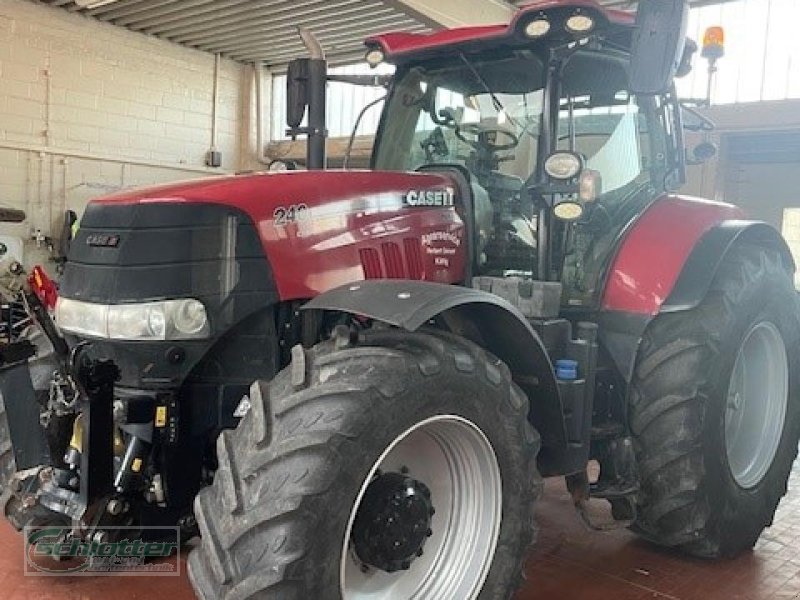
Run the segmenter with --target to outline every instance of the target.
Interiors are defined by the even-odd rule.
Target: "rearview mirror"
[[[668,90],[683,60],[689,9],[687,0],[640,0],[636,18],[636,24],[632,42],[630,72],[630,89],[635,95],[653,95],[660,94]]]
[[[718,151],[716,144],[709,141],[704,141],[695,146],[692,152],[692,158],[687,162],[691,165],[698,165],[703,164],[715,157]]]
[[[286,95],[287,97],[287,124],[290,129],[295,129],[299,127],[303,121],[308,103],[309,92],[308,88],[310,59],[304,58],[300,58],[291,61],[288,66]]]

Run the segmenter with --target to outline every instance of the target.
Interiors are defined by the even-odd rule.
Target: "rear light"
[[[33,292],[47,309],[51,310],[55,308],[58,297],[58,293],[56,285],[48,276],[41,266],[36,265],[33,269],[28,279],[28,284]]]

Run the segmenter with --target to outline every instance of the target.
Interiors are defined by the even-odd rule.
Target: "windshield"
[[[376,168],[396,170],[415,170],[430,164],[453,163],[465,166],[478,177],[493,170],[523,179],[531,173],[535,165],[543,102],[542,64],[537,58],[517,59],[471,63],[462,55],[461,59],[450,65],[437,68],[415,67],[406,72],[398,81],[387,110],[391,118],[386,121],[383,136],[392,143],[380,144],[376,157]],[[496,156],[477,156],[482,151],[490,148]]]
[[[555,66],[556,77],[549,82],[541,58],[528,50],[486,60],[458,53],[455,57],[400,69],[385,111],[373,158],[375,169],[408,171],[460,167],[468,170],[476,245],[473,261],[475,275],[563,278],[565,304],[587,307],[596,301],[601,276],[616,239],[625,226],[663,186],[667,162],[665,103],[658,98],[638,98],[628,92],[627,58],[612,51],[577,49]],[[586,170],[595,174],[596,193],[580,221],[568,225],[554,219],[548,243],[555,268],[542,276],[537,270],[538,219],[547,200],[536,188],[547,181],[538,163],[555,150],[569,150],[583,156]]]

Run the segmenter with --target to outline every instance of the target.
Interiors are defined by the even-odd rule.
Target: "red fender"
[[[742,219],[744,215],[743,211],[733,205],[677,195],[665,195],[654,202],[634,223],[624,238],[611,265],[602,300],[602,309],[606,311],[619,311],[653,316],[657,314],[672,290],[690,254],[702,236],[708,231],[725,220]]]

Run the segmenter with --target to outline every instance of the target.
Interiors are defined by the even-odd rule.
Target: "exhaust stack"
[[[287,75],[287,116],[288,134],[294,139],[300,134],[307,134],[306,165],[308,169],[324,169],[326,165],[326,141],[327,137],[326,116],[327,63],[322,46],[310,30],[298,26],[298,32],[311,58],[295,59],[289,63]],[[307,111],[307,126],[300,127]]]

